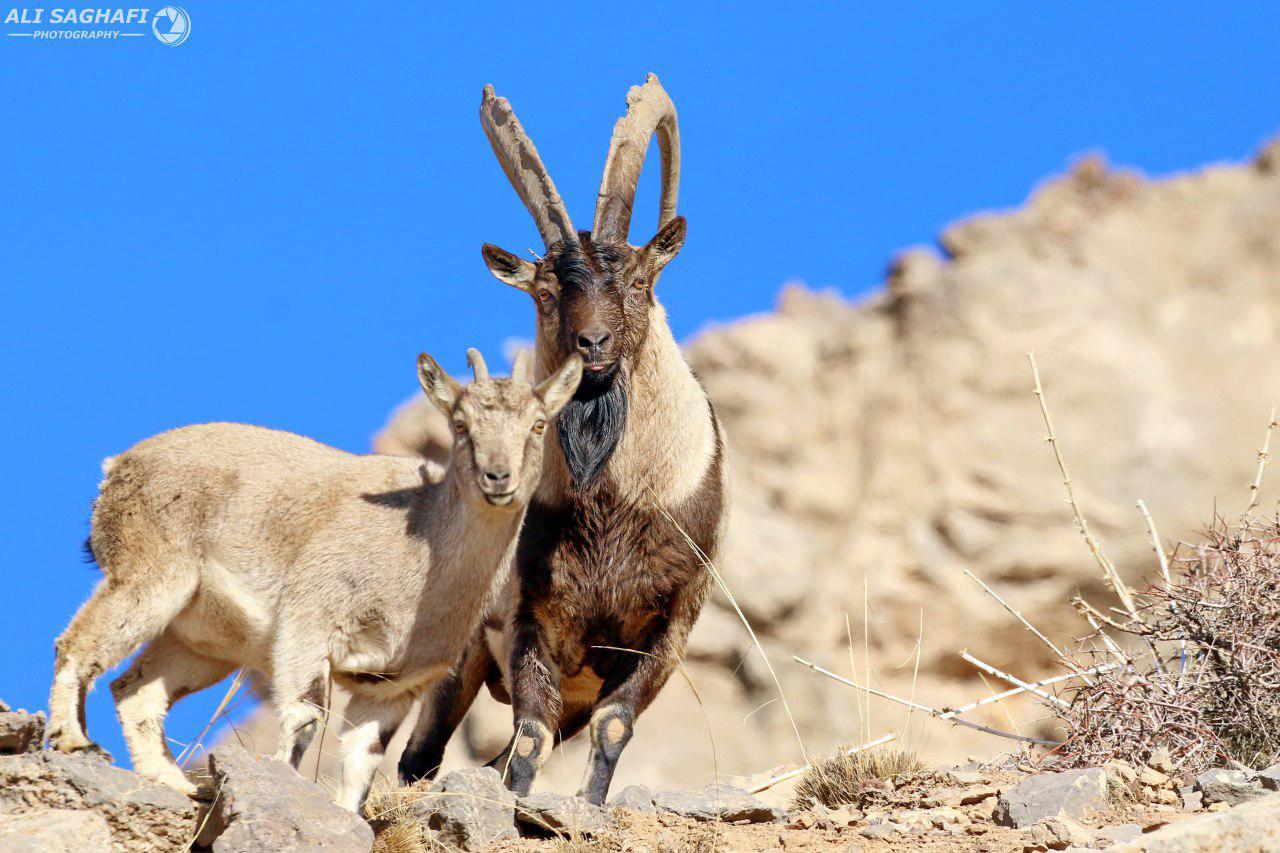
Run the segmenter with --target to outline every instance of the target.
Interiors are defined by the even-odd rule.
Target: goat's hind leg
[[[336,800],[338,805],[359,813],[367,797],[373,777],[384,756],[386,747],[412,705],[412,698],[406,695],[389,699],[375,699],[354,694],[344,711],[349,728],[340,736],[342,777]]]
[[[89,740],[85,728],[85,699],[92,682],[105,671],[113,667],[143,644],[160,634],[189,601],[197,585],[196,573],[175,568],[149,572],[141,568],[125,573],[116,571],[99,583],[92,596],[79,610],[55,644],[55,672],[49,701],[50,719],[48,737],[51,747],[66,752],[99,748]]]
[[[213,660],[191,651],[168,630],[143,649],[126,672],[112,682],[111,688],[116,701],[117,712],[136,772],[145,777],[171,786],[190,796],[196,794],[196,786],[187,779],[171,755],[164,735],[164,720],[173,703],[187,695],[209,687],[226,677],[235,668],[233,663]]]

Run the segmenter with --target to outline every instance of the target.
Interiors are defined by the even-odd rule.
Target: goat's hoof
[[[84,753],[101,758],[110,764],[113,760],[112,755],[98,744],[79,734],[64,734],[56,732],[49,735],[48,740],[50,748],[56,751],[69,754],[78,753]]]

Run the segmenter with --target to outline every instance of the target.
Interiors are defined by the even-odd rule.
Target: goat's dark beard
[[[597,378],[589,373],[584,375],[581,385],[571,400],[558,414],[557,431],[559,442],[576,491],[585,491],[592,485],[616,448],[626,428],[628,405],[626,374],[620,365],[610,376]]]

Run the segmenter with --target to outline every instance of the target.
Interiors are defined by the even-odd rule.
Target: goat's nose
[[[582,330],[577,334],[577,347],[585,354],[591,350],[604,347],[610,340],[612,336],[610,331],[602,325],[595,325]]]
[[[505,490],[511,479],[511,474],[509,470],[501,469],[487,470],[482,474],[481,478],[483,486],[488,489],[501,490]]]

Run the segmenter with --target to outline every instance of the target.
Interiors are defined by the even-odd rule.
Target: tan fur
[[[576,388],[582,363],[573,359],[538,388],[508,380],[482,381],[463,389],[426,357],[421,364],[424,388],[458,430],[448,470],[403,457],[350,455],[293,434],[236,424],[209,424],[180,428],[145,440],[104,465],[107,475],[93,509],[91,547],[105,577],[59,639],[50,707],[50,742],[66,752],[90,747],[83,723],[83,696],[94,679],[143,644],[148,645],[112,687],[135,769],[144,776],[193,792],[165,746],[162,723],[171,703],[242,668],[264,675],[280,718],[279,757],[298,763],[322,714],[324,683],[329,674],[352,694],[342,741],[343,779],[338,802],[353,809],[362,803],[386,743],[418,694],[446,673],[473,632],[496,575],[510,563],[524,512],[542,468],[542,440],[536,429],[555,414]]]

